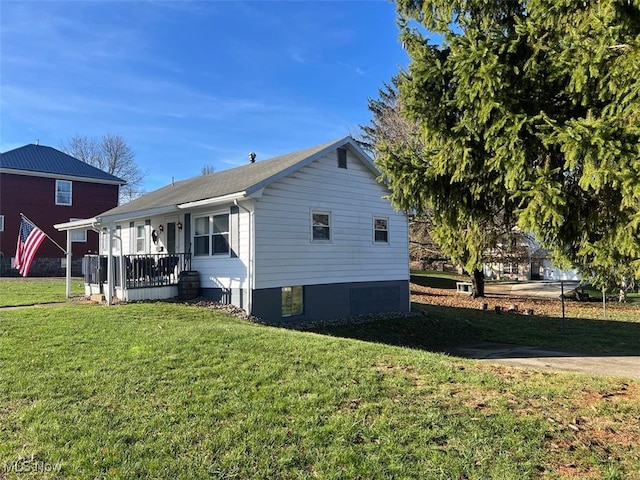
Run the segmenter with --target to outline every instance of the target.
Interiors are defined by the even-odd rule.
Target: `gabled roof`
[[[0,154],[0,169],[14,173],[23,173],[27,175],[35,173],[52,176],[77,177],[100,181],[104,183],[125,184],[123,180],[51,147],[40,145],[30,144]]]
[[[350,136],[344,138],[303,150],[242,166],[177,182],[141,196],[128,203],[102,213],[98,218],[111,217],[124,218],[129,214],[144,212],[150,214],[174,211],[180,208],[184,208],[195,202],[204,202],[217,199],[248,197],[274,182],[305,166],[335,149],[342,147],[349,149],[355,155],[377,176],[379,173],[372,161]]]

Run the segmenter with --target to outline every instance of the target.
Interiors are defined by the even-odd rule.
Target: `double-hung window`
[[[312,242],[330,242],[332,238],[331,235],[331,217],[330,212],[320,211],[311,211],[312,237]]]
[[[389,243],[389,239],[388,218],[384,217],[374,217],[374,243]]]
[[[199,217],[195,218],[194,227],[195,225],[194,234],[194,255],[199,256],[206,255],[210,255],[209,240],[209,217]]]
[[[56,180],[55,203],[57,205],[72,206],[72,182],[64,180]]]
[[[147,230],[146,225],[136,225],[135,229],[136,249],[136,253],[147,253]]]
[[[199,217],[194,218],[194,256],[219,255],[229,255],[229,214],[219,214]]]

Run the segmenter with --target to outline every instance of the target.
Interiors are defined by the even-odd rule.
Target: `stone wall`
[[[66,274],[66,270],[64,266],[63,259],[59,258],[35,258],[32,263],[28,275],[30,277],[64,277]],[[82,258],[72,258],[72,276],[77,277],[83,276],[82,269]],[[9,259],[6,259],[6,268],[2,273],[1,271],[2,276],[19,276],[18,270],[9,267]]]

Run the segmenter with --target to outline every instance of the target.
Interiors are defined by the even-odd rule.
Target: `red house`
[[[66,247],[66,234],[56,230],[52,225],[74,219],[89,218],[118,205],[119,188],[125,181],[51,147],[33,144],[25,146],[0,154],[0,274],[7,274],[13,266],[21,212],[62,247]],[[30,269],[30,276],[53,276],[64,275],[66,258],[62,250],[46,238],[39,249]],[[90,230],[75,232],[72,241],[73,262],[72,271],[74,275],[81,275],[82,258],[86,253],[98,251],[98,234]]]

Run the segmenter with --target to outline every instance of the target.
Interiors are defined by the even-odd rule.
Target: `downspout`
[[[249,214],[249,246],[248,250],[249,256],[247,276],[248,278],[248,299],[247,306],[248,304],[247,313],[252,316],[253,282],[253,256],[252,230],[253,224],[253,212],[242,205],[239,204],[237,199],[234,199],[233,202],[236,207],[240,208]]]

